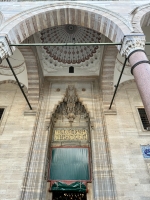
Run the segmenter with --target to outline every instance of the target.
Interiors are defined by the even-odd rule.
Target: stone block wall
[[[6,107],[5,113],[1,121],[2,126],[0,130],[0,199],[5,200],[36,199],[45,198],[47,189],[45,188],[46,182],[43,178],[45,167],[45,160],[47,153],[49,133],[46,131],[49,124],[51,115],[54,109],[63,98],[66,90],[69,84],[75,85],[79,97],[90,113],[91,121],[94,125],[91,129],[92,161],[92,184],[93,190],[89,189],[89,194],[94,193],[87,198],[91,200],[109,199],[113,200],[118,198],[118,200],[146,200],[150,199],[149,189],[150,185],[149,162],[144,160],[140,146],[150,144],[150,131],[143,131],[137,111],[137,107],[141,107],[142,103],[138,92],[135,83],[132,81],[123,84],[120,87],[115,100],[117,115],[111,115],[107,114],[104,119],[102,111],[102,103],[99,97],[99,90],[98,83],[91,78],[79,81],[75,78],[72,80],[66,78],[64,81],[60,80],[47,78],[45,84],[41,100],[41,107],[38,118],[34,116],[25,116],[24,112],[27,108],[24,98],[17,85],[6,83],[0,85],[0,107]],[[29,169],[27,185],[23,183],[24,180]],[[31,152],[31,142],[35,133],[35,139],[33,145],[33,149]],[[32,152],[31,160],[27,159]],[[117,194],[114,192],[116,187]],[[27,170],[27,162],[29,165]],[[82,90],[84,87],[85,91]]]
[[[39,82],[39,78],[38,67],[36,57],[33,52],[31,48],[29,47],[19,47],[19,48],[21,52],[24,57],[26,65],[28,77],[28,97],[32,106],[33,109],[36,109],[38,104],[39,98],[40,86]]]
[[[102,63],[102,73],[100,83],[102,93],[103,101],[103,108],[105,113],[111,113],[116,112],[115,105],[115,103],[113,103],[112,108],[113,109],[109,110],[110,103],[112,99],[114,86],[113,87],[114,70],[116,57],[118,52],[116,47],[114,46],[106,46],[104,50],[104,53]],[[109,40],[108,42],[110,42]]]
[[[0,199],[3,200],[7,199],[8,200],[19,200],[20,193],[21,189],[27,161],[29,150],[33,129],[34,126],[35,116],[24,116],[24,112],[27,108],[26,102],[18,86],[10,83],[0,84],[0,107],[5,107],[5,111],[2,119],[0,122],[3,125],[0,130]]]
[[[150,175],[147,168],[147,163],[150,160],[144,160],[141,150],[141,145],[146,145],[150,143],[150,131],[144,131],[141,125],[140,119],[138,115],[137,108],[143,106],[137,89],[134,81],[129,81],[128,83],[123,83],[118,92],[115,100],[117,115],[105,115],[108,136],[109,140],[112,163],[115,180],[117,193],[118,195],[118,200],[149,200],[150,198],[149,187],[150,189]]]

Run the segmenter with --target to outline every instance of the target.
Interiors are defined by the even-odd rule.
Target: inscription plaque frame
[[[88,142],[89,140],[89,131],[87,127],[77,127],[75,128],[70,127],[66,128],[54,128],[53,132],[52,141],[53,142],[63,142],[70,141],[68,142],[75,141],[73,142],[78,141]]]

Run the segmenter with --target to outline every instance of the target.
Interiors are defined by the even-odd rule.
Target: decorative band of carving
[[[131,55],[137,52],[144,52],[145,54],[146,56],[146,54],[145,50],[139,49],[137,49],[133,51],[128,55],[128,61],[129,63],[129,59]]]
[[[133,76],[133,69],[140,64],[145,63],[146,63],[150,64],[150,61],[146,60],[141,60],[143,61],[140,61],[134,64],[131,68],[131,73]]]
[[[132,52],[139,49],[144,50],[145,44],[145,37],[144,35],[138,36],[130,35],[128,35],[124,37],[120,52],[121,55],[124,56],[128,57],[130,54]]]

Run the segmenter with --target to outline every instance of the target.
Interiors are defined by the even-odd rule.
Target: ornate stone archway
[[[60,80],[56,79],[52,80],[48,77],[47,82],[45,79],[44,85],[43,96],[40,97],[40,101],[41,109],[37,116],[37,120],[36,127],[34,135],[34,140],[27,163],[28,167],[25,173],[21,194],[20,200],[32,199],[35,194],[37,199],[41,199],[41,197],[45,198],[46,192],[46,188],[47,180],[44,179],[45,175],[47,153],[47,149],[49,145],[49,140],[52,136],[52,131],[54,124],[52,116],[54,111],[58,108],[57,105],[59,105],[66,96],[64,96],[65,92],[69,85],[74,85],[77,90],[77,94],[79,95],[79,101],[84,105],[90,116],[90,127],[91,134],[92,164],[92,181],[90,191],[88,195],[91,195],[91,199],[100,200],[101,198],[105,199],[108,198],[112,200],[116,199],[115,183],[114,185],[113,172],[111,166],[111,161],[108,141],[107,136],[102,108],[99,101],[99,86],[98,81],[92,78],[86,80],[82,80],[77,82],[77,79]],[[72,121],[73,114],[67,113],[68,119]],[[93,186],[94,189],[92,189],[92,184]],[[63,120],[60,118],[61,122]]]
[[[132,25],[125,20],[122,16],[106,9],[99,7],[94,7],[94,6],[77,3],[71,3],[60,4],[62,3],[56,4],[50,4],[45,6],[41,6],[21,13],[15,16],[10,20],[6,21],[2,26],[0,30],[1,36],[5,35],[10,43],[20,43],[30,36],[37,32],[50,27],[55,26],[67,24],[71,24],[83,26],[100,32],[114,42],[120,42],[124,35],[131,33],[132,29]],[[5,44],[7,51],[7,55],[10,55],[14,49],[15,48],[11,48],[8,52],[8,46]],[[2,60],[5,56],[4,53],[1,56]]]
[[[21,43],[27,38],[37,32],[50,27],[67,24],[71,24],[83,26],[94,30],[100,32],[107,37],[113,42],[120,42],[126,34],[130,34],[132,30],[132,27],[130,23],[127,23],[126,19],[112,11],[99,7],[92,6],[79,3],[70,2],[70,3],[66,2],[65,5],[61,3],[45,5],[22,12],[14,17],[10,20],[4,22],[0,30],[0,36],[2,36],[0,40],[2,44],[0,54],[1,60],[8,56],[12,55],[12,54],[15,49],[15,47],[9,48],[8,42],[16,44]],[[30,76],[29,72],[27,76]],[[120,49],[119,45],[117,48]],[[32,93],[34,91],[31,89]],[[29,80],[30,83],[30,77]]]

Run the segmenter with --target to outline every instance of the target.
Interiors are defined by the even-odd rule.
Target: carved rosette
[[[120,52],[121,55],[124,56],[128,57],[131,52],[137,49],[141,49],[144,50],[145,46],[145,37],[144,35],[142,36],[125,36],[123,42]]]
[[[0,36],[0,62],[1,64],[2,60],[12,55],[14,50],[15,50],[14,46],[13,48],[10,48],[8,41],[8,39],[4,36]]]

